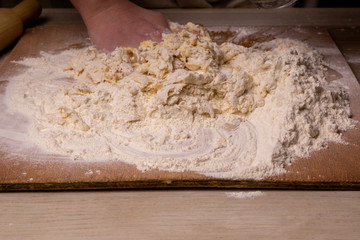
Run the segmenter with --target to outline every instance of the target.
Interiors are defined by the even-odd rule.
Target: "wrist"
[[[132,3],[128,0],[71,0],[71,1],[74,6],[79,12],[83,19],[85,23],[91,19],[92,18],[97,16],[97,15],[109,10],[115,8],[119,11],[124,10],[130,7],[132,7],[133,3]]]

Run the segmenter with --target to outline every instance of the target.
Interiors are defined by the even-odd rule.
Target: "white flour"
[[[228,198],[245,199],[253,199],[259,197],[260,197],[267,195],[263,192],[261,191],[254,191],[252,192],[225,192],[225,194]]]
[[[310,152],[325,147],[328,141],[341,141],[341,132],[352,126],[347,92],[334,82],[326,82],[321,55],[303,42],[286,39],[278,39],[248,48],[228,43],[218,45],[211,40],[206,30],[191,23],[184,26],[172,24],[172,33],[164,34],[162,43],[147,41],[142,43],[138,49],[119,48],[110,54],[99,53],[93,48],[67,50],[57,54],[42,53],[42,57],[24,59],[18,63],[29,67],[25,72],[13,78],[7,89],[7,103],[10,109],[27,115],[32,122],[28,133],[31,140],[41,147],[51,152],[68,155],[75,159],[96,160],[119,160],[135,165],[142,171],[154,169],[173,171],[195,171],[209,176],[238,179],[250,178],[257,179],[284,172],[284,166],[290,164],[295,158],[308,156]]]

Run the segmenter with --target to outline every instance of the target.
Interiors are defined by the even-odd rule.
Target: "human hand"
[[[142,8],[126,0],[93,0],[89,1],[77,0],[72,0],[73,4],[80,12],[87,27],[90,38],[92,42],[98,49],[106,51],[113,51],[117,46],[138,47],[140,42],[146,40],[161,41],[162,32],[168,28],[168,21],[161,13],[145,9]]]

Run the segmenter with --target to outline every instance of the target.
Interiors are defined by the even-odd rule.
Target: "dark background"
[[[298,0],[295,5],[294,7],[316,7],[320,8],[345,7],[360,7],[360,1],[358,0]],[[73,7],[69,0],[39,0],[43,8],[69,8]],[[20,0],[0,0],[0,7],[12,7],[22,1]],[[142,5],[140,0],[134,0],[133,2],[137,3],[138,5]],[[174,0],[159,0],[162,1],[176,1]],[[217,6],[221,6],[220,4],[216,5],[217,4],[214,4],[215,8]],[[360,10],[359,13],[360,15]]]

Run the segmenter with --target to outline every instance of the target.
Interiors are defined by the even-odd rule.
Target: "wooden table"
[[[21,192],[0,194],[0,239],[155,239],[360,239],[360,191],[261,191],[265,194],[254,199],[230,198],[228,193],[237,193],[246,191],[233,189],[219,190],[150,190],[55,192]],[[182,23],[191,21],[208,26],[230,24],[240,26],[256,25],[261,26],[319,26],[326,27],[346,59],[359,81],[360,77],[360,9],[288,9],[269,11],[253,9],[219,10],[177,10],[161,10],[169,19]],[[82,24],[79,14],[72,9],[45,9],[38,24],[47,25],[77,25]],[[12,46],[0,54],[0,63],[6,56]]]

